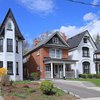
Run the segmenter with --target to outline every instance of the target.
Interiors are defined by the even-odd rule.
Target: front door
[[[55,64],[53,68],[54,71],[53,76],[54,74],[54,78],[63,78],[63,66],[58,64]]]

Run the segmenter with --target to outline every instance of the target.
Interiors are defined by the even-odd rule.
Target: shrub
[[[53,87],[53,83],[49,81],[42,81],[41,86],[40,88],[43,94],[47,94],[48,95],[52,94],[53,90],[52,92]]]
[[[32,74],[31,72],[31,77],[33,80],[37,80],[38,78],[38,73],[37,72],[33,72]]]
[[[82,74],[77,75],[80,77],[78,78],[82,78]]]
[[[88,79],[89,78],[93,78],[93,74],[87,74]]]
[[[82,78],[87,78],[87,74],[82,74]]]
[[[100,74],[96,74],[96,78],[100,78]]]

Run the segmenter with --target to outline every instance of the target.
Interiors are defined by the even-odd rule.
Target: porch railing
[[[66,78],[75,78],[75,71],[66,71]]]

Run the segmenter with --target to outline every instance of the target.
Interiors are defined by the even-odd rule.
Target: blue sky
[[[93,35],[100,32],[99,25],[100,27],[100,20],[98,19],[100,14],[100,7],[86,6],[87,5],[78,4],[66,1],[67,0],[0,0],[0,22],[1,24],[9,8],[11,8],[14,14],[16,20],[21,31],[26,39],[27,40],[31,43],[33,39],[39,36],[41,35],[39,34],[46,32],[46,31],[59,30],[63,32],[65,32],[68,37],[72,36],[86,29],[88,29],[91,33]],[[100,4],[100,0],[83,0],[82,1],[87,2],[96,4]],[[87,26],[94,22],[97,22],[93,25],[91,26]],[[80,1],[81,0],[77,0]],[[87,27],[89,28],[86,28]]]

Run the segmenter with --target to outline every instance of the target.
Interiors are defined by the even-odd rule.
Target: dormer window
[[[59,39],[56,37],[55,36],[52,40],[53,43],[55,44],[59,44]]]
[[[12,27],[11,22],[8,22],[7,30],[8,28],[8,30],[12,30]]]

